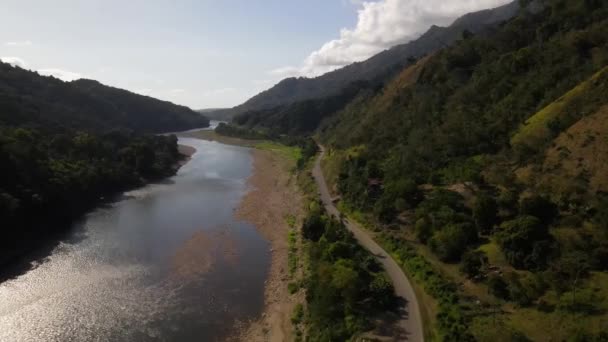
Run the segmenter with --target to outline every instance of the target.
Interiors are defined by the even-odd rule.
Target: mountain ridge
[[[60,127],[94,131],[103,131],[119,127],[143,133],[158,133],[183,130],[208,126],[208,119],[195,112],[190,108],[118,88],[105,85],[95,80],[83,79],[67,82],[48,76],[42,76],[35,72],[12,66],[6,63],[0,63],[0,123],[10,126],[31,125],[39,128]]]
[[[519,11],[519,5],[516,0],[508,4],[494,8],[466,14],[458,18],[449,27],[432,26],[418,38],[406,43],[394,46],[378,53],[364,61],[354,63],[314,78],[292,77],[284,79],[274,86],[254,96],[242,104],[232,108],[219,110],[216,114],[231,118],[249,111],[257,111],[308,100],[337,95],[351,83],[359,81],[382,82],[394,75],[410,62],[409,58],[418,58],[444,47],[459,39],[464,30],[468,30],[474,33],[479,33],[490,26],[494,26],[514,16]]]

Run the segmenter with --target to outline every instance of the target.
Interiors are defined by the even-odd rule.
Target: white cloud
[[[31,41],[27,40],[23,41],[10,41],[5,43],[4,45],[7,46],[30,46],[34,44]]]
[[[59,79],[67,82],[76,80],[82,78],[81,74],[61,69],[55,68],[46,68],[44,69],[39,69],[37,70],[39,74],[47,76],[52,76]]]
[[[7,63],[13,66],[17,66],[23,69],[26,69],[27,67],[27,63],[22,59],[18,57],[0,57],[0,60],[5,63]]]
[[[174,88],[176,89],[171,89],[169,92],[172,94],[180,94],[186,92],[186,90],[184,89],[178,88]]]
[[[311,77],[319,75],[355,62],[364,60],[392,46],[410,41],[421,35],[433,24],[443,26],[448,25],[456,18],[467,13],[506,4],[512,0],[381,0],[376,2],[368,1],[361,2],[358,11],[358,21],[355,28],[343,28],[338,39],[332,40],[326,43],[320,48],[309,55],[300,67],[288,66],[279,68],[271,71],[271,75],[284,76],[304,76]],[[354,5],[360,1],[351,1]]]

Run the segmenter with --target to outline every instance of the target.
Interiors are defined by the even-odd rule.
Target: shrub
[[[478,230],[481,232],[490,232],[497,220],[498,209],[496,201],[491,197],[486,195],[482,195],[477,198],[474,205],[473,210],[473,217]]]
[[[417,238],[421,243],[425,243],[426,244],[431,237],[433,233],[433,230],[431,225],[428,219],[426,218],[422,218],[418,220],[417,221],[415,225],[415,233]]]
[[[509,292],[508,285],[502,277],[497,275],[493,275],[488,278],[487,285],[491,294],[498,298],[503,299],[509,299]]]
[[[459,270],[469,278],[474,278],[480,275],[482,267],[488,263],[488,258],[484,251],[468,251],[463,255],[462,262]]]
[[[434,233],[433,236],[429,242],[429,244],[434,253],[443,261],[458,261],[464,252],[471,243],[475,241],[477,237],[475,228],[470,223],[464,223],[460,224],[452,224],[441,230]]]
[[[505,222],[501,225],[501,231],[496,235],[498,243],[510,264],[516,267],[528,269],[543,267],[548,253],[550,249],[550,237],[547,227],[541,223],[538,218],[531,216],[522,216],[513,220]]]
[[[536,195],[536,196],[529,197],[522,200],[520,204],[520,215],[534,216],[540,219],[541,223],[547,225],[553,222],[557,215],[557,205],[555,204],[545,197]]]

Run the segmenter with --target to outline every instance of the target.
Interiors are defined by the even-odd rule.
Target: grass
[[[288,160],[296,163],[301,156],[301,149],[298,147],[285,145],[270,141],[262,140],[253,140],[224,136],[219,134],[214,131],[206,130],[202,130],[200,131],[192,132],[185,135],[188,136],[205,140],[215,141],[226,144],[254,148],[274,152]]]
[[[288,267],[290,276],[294,276],[296,272],[298,266],[298,262],[297,231],[294,229],[290,229],[288,236]]]
[[[286,221],[289,227],[293,229],[296,225],[296,217],[293,215],[287,215],[285,218]]]
[[[302,304],[300,303],[298,303],[294,308],[292,315],[291,320],[294,325],[297,325],[302,322],[302,321],[304,314],[304,309]]]
[[[608,66],[595,74],[589,79],[581,83],[558,99],[541,110],[532,116],[525,122],[511,139],[511,146],[522,145],[526,145],[532,147],[540,143],[544,143],[550,136],[551,133],[548,127],[549,123],[556,120],[564,120],[568,114],[568,107],[574,102],[586,96],[595,86],[597,80],[608,72]]]
[[[263,141],[255,144],[255,148],[262,150],[272,151],[292,161],[297,162],[301,157],[301,149],[298,147],[288,146],[268,141]]]
[[[608,274],[604,272],[593,272],[589,279],[580,285],[579,291],[592,291],[598,299],[595,303],[599,310],[596,314],[586,314],[571,312],[557,308],[544,311],[534,307],[516,307],[511,304],[502,305],[501,310],[497,310],[493,313],[473,317],[470,327],[473,334],[480,341],[510,341],[515,332],[523,333],[532,341],[560,341],[573,340],[573,336],[582,331],[593,334],[597,334],[603,331],[608,324],[608,287],[604,284],[608,284]],[[543,301],[554,305],[558,304],[560,296],[553,291],[549,291],[542,297]],[[571,294],[567,293],[562,296],[567,298]]]
[[[481,246],[477,249],[486,253],[489,263],[501,267],[510,267],[510,266],[504,255],[495,241],[491,241]]]

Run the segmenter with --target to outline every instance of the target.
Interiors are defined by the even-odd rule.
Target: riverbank
[[[189,162],[194,154],[196,153],[197,149],[191,146],[178,144],[178,151],[182,156],[181,160],[178,163],[178,168],[180,168]]]
[[[255,225],[260,232],[271,244],[271,265],[268,278],[265,285],[265,307],[262,315],[258,320],[245,325],[240,332],[240,341],[284,341],[291,340],[292,332],[291,316],[295,306],[301,299],[289,293],[288,286],[290,279],[288,264],[289,245],[288,240],[290,221],[299,222],[303,214],[302,207],[302,198],[294,178],[289,171],[290,163],[276,154],[268,151],[253,149],[252,153],[254,158],[252,175],[248,181],[251,190],[242,200],[236,212],[237,218],[242,219]]]
[[[279,342],[293,340],[293,330],[291,318],[297,303],[303,302],[302,295],[289,293],[288,283],[292,280],[288,266],[289,252],[289,235],[290,225],[298,227],[303,217],[303,198],[292,171],[296,161],[274,151],[252,148],[253,162],[252,173],[248,180],[249,191],[242,199],[235,213],[236,218],[254,224],[262,236],[271,244],[271,265],[265,285],[264,298],[265,305],[262,313],[257,320],[250,322],[243,322],[239,325],[233,340],[242,341],[264,341]],[[212,131],[189,132],[187,136],[221,143],[249,147],[254,147],[260,142],[222,136]]]

